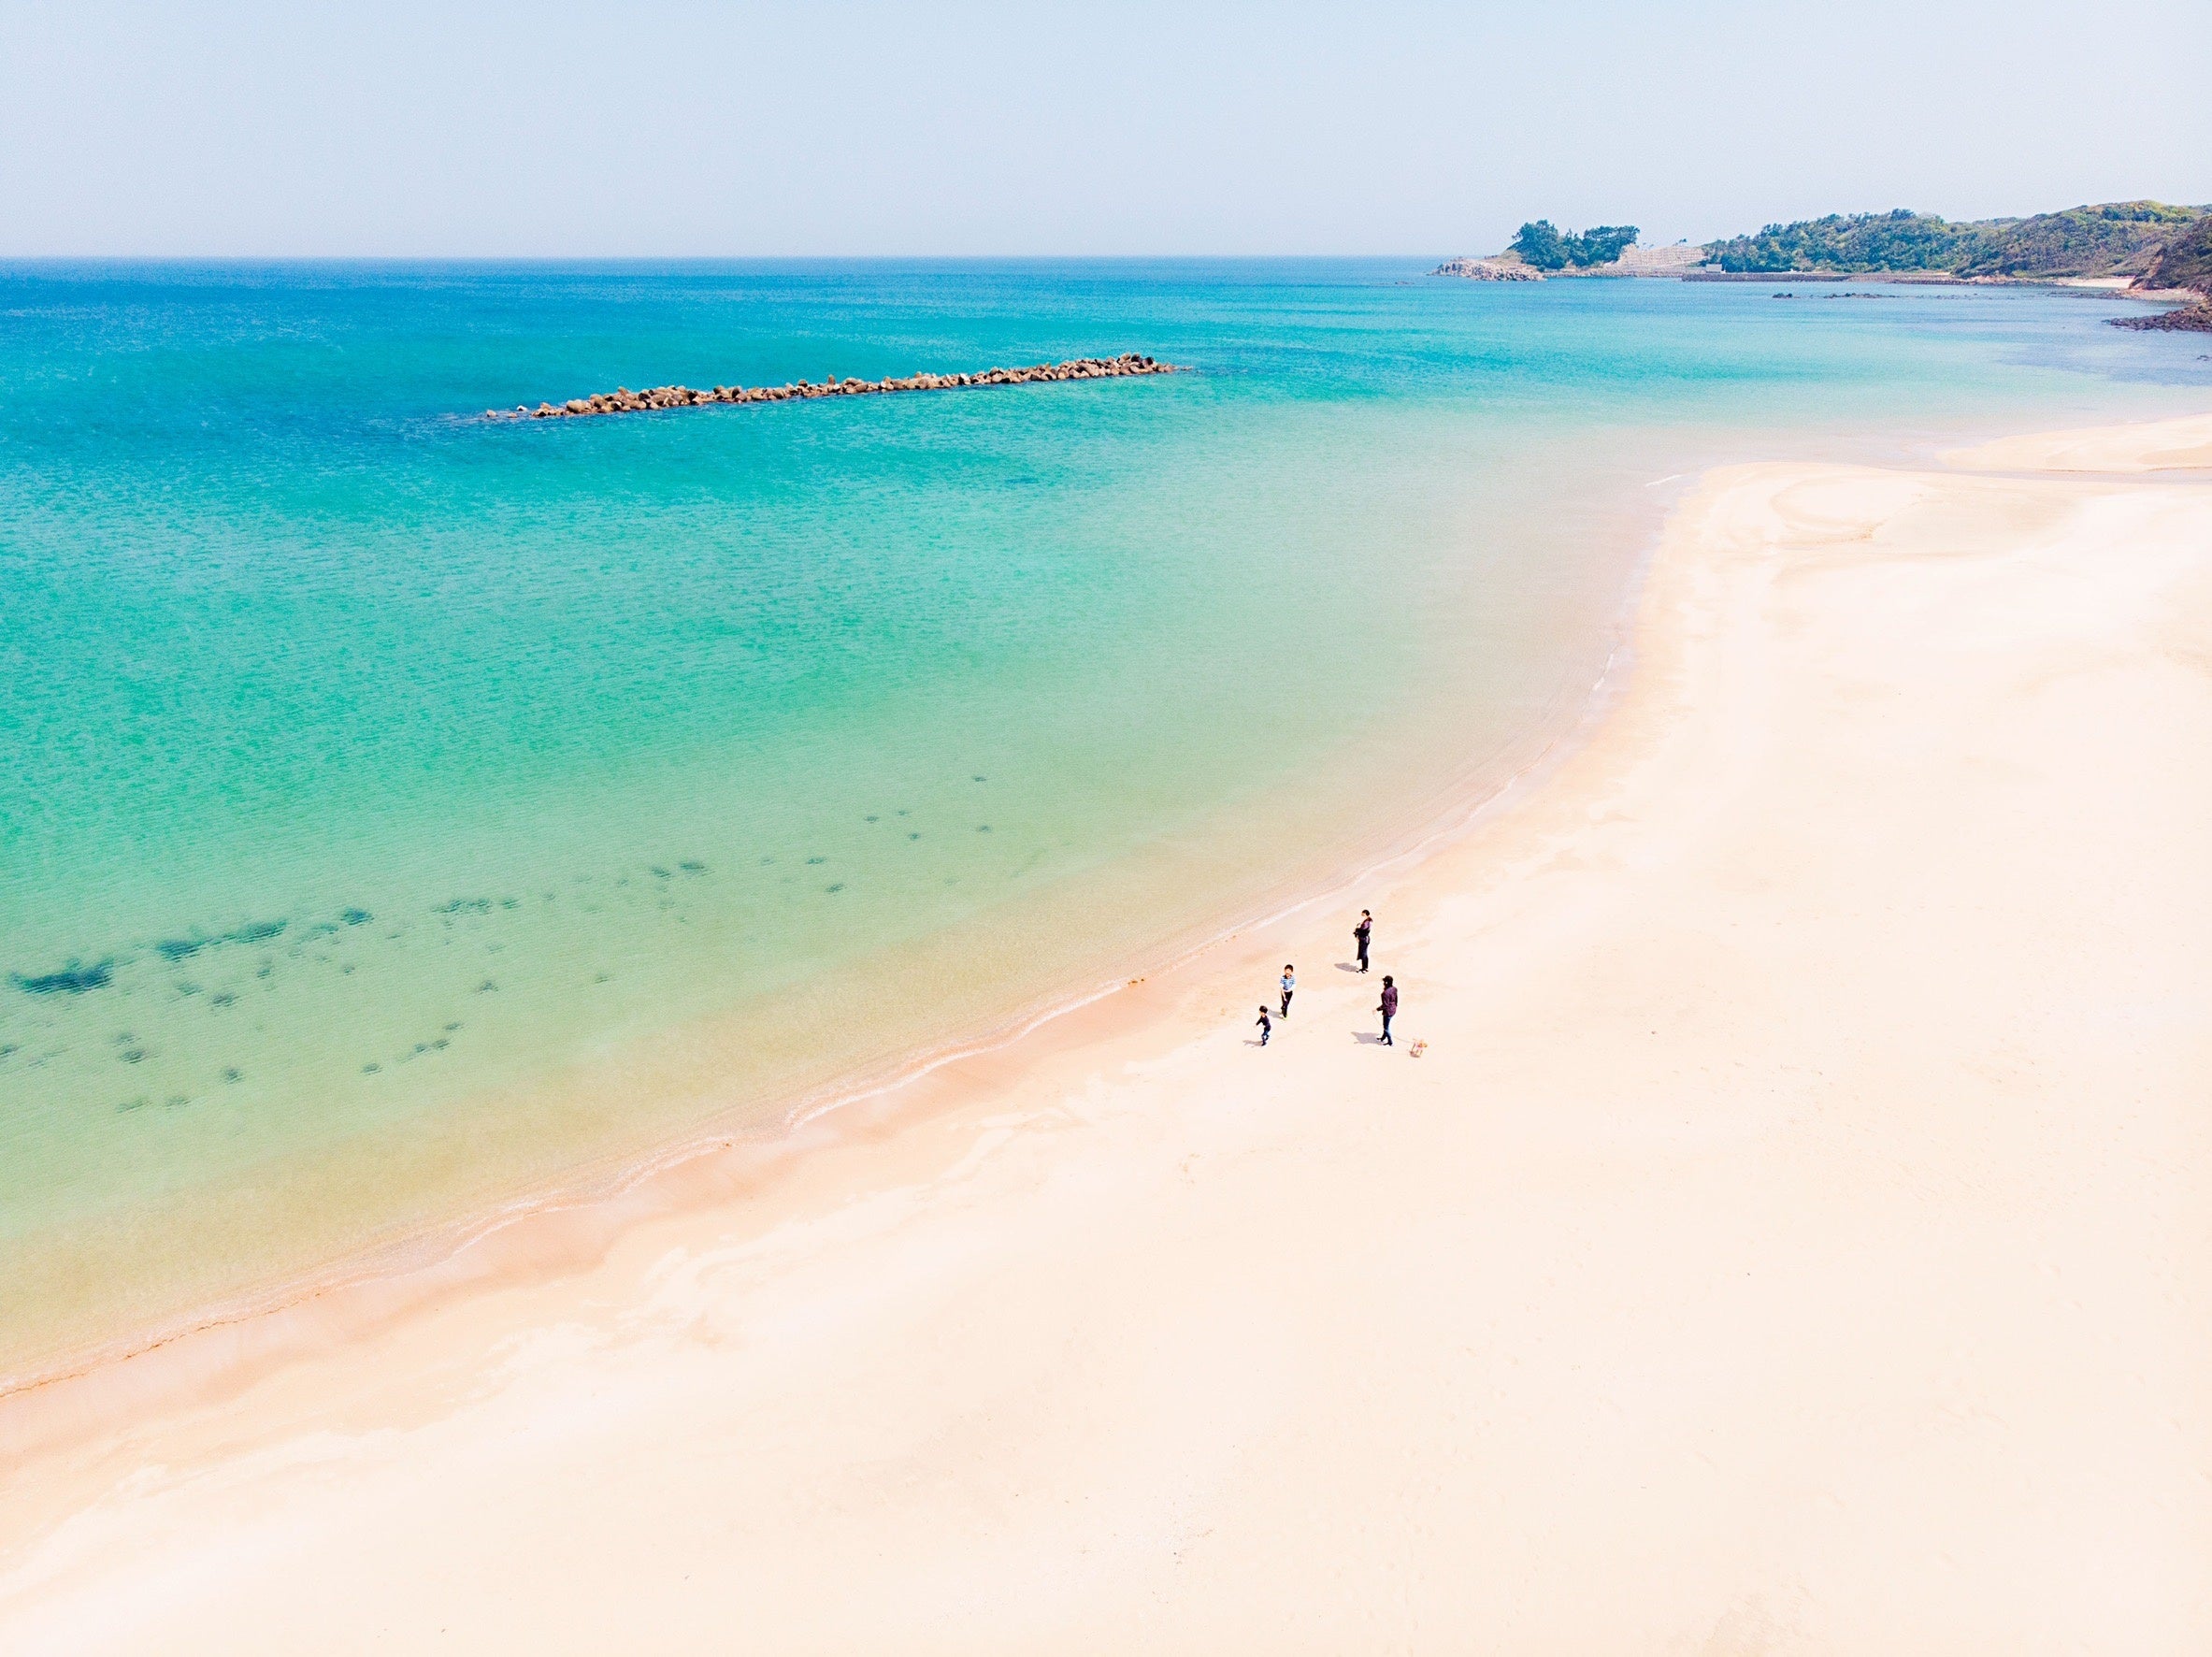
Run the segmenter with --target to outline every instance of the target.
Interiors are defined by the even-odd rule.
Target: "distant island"
[[[1483,281],[1541,281],[1548,277],[1663,276],[1709,280],[1753,280],[1767,276],[1831,277],[1878,276],[1918,281],[2092,281],[2192,301],[2179,310],[2123,320],[2131,327],[2212,329],[2212,208],[2136,200],[2089,205],[2028,217],[1956,222],[1905,209],[1768,224],[1757,232],[1700,245],[1644,248],[1635,225],[1600,225],[1585,231],[1561,230],[1546,219],[1524,223],[1501,254],[1450,260],[1434,274]]]

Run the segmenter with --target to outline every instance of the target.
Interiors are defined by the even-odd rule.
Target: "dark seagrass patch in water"
[[[67,966],[58,971],[36,974],[10,973],[11,981],[24,992],[36,995],[79,994],[108,987],[112,981],[113,959],[104,959],[88,967],[73,959]]]

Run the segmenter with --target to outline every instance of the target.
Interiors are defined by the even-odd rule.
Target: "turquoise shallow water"
[[[2109,302],[2020,290],[1888,289],[1881,300],[1775,302],[1766,285],[1424,281],[1417,261],[983,266],[0,267],[0,1372],[286,1275],[727,1114],[770,1115],[796,1091],[1091,983],[1400,828],[1562,728],[1602,659],[1661,476],[1716,456],[1939,441],[1946,433],[2196,409],[2212,379],[2185,340],[2104,328]],[[1135,349],[1193,369],[1163,379],[514,425],[480,411],[625,385],[958,370]]]

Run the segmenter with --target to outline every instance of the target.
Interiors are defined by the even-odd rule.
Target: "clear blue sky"
[[[0,2],[0,253],[671,255],[1485,252],[1525,218],[1639,223],[1651,240],[1730,234],[1771,219],[1904,205],[1961,217],[2018,212],[2129,195],[2212,202],[2212,0],[2145,0],[2126,9],[2063,0],[1762,3],[1287,6],[561,4],[128,5]]]

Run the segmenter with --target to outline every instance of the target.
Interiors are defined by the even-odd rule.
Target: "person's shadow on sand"
[[[1382,1038],[1378,1033],[1363,1030],[1352,1032],[1357,1043],[1363,1045],[1382,1045]]]
[[[1359,970],[1357,961],[1340,961],[1334,964],[1339,971],[1357,974]]]

